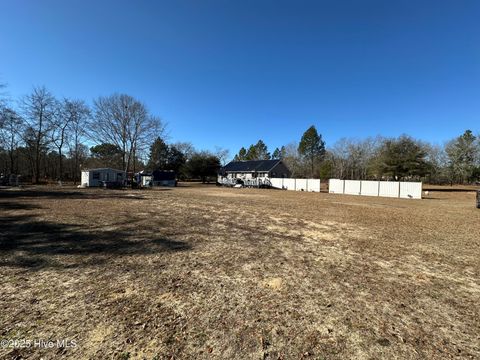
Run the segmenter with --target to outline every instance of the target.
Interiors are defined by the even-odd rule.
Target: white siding
[[[334,179],[329,179],[329,193],[336,193],[343,194],[344,192],[344,180]]]
[[[308,191],[311,192],[320,192],[320,179],[308,179],[307,182]]]
[[[406,198],[421,199],[422,197],[422,183],[420,182],[401,182],[400,185],[400,197],[402,198]]]
[[[344,193],[346,194],[355,195],[360,195],[361,189],[361,181],[357,180],[345,180],[345,189]]]
[[[298,191],[307,191],[307,179],[295,179],[295,190]]]
[[[395,182],[381,181],[380,184],[379,192],[379,196],[386,197],[399,197],[399,190],[400,184],[399,182]]]
[[[123,182],[125,179],[125,172],[120,170],[111,169],[105,168],[100,169],[94,169],[82,171],[82,175],[81,182],[82,185],[86,184],[86,186],[93,187],[99,186],[99,181],[111,181],[115,182],[116,181]],[[94,174],[98,174],[98,178],[94,178]],[[121,174],[121,176],[117,176],[117,174]]]
[[[378,196],[379,194],[379,181],[362,181],[361,184],[361,195],[370,196]]]
[[[84,186],[90,186],[90,175],[89,171],[82,171],[81,176],[81,185]]]

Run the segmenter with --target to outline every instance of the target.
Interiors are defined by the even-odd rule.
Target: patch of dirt
[[[431,190],[425,200],[394,199],[286,191],[217,188],[212,186],[182,186],[164,191],[78,189],[35,187],[13,191],[0,188],[0,274],[2,281],[0,296],[0,339],[76,340],[76,348],[0,348],[0,358],[49,359],[179,359],[190,358],[335,359],[406,358],[411,359],[480,358],[477,333],[480,326],[480,210],[475,209],[474,192],[448,192]]]

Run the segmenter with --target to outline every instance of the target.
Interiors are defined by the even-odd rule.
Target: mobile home
[[[101,181],[110,182],[123,183],[126,179],[126,175],[125,171],[109,168],[99,168],[95,169],[82,170],[81,181],[81,185],[84,187],[98,187]]]

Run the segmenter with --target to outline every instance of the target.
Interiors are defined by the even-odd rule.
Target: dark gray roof
[[[233,161],[226,165],[222,170],[222,172],[267,172],[274,168],[281,160],[250,160],[248,161]]]

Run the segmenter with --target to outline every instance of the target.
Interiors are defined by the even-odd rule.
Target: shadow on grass
[[[0,189],[0,199],[30,198],[69,199],[107,199],[112,198],[123,199],[131,199],[144,200],[143,193],[139,190],[134,190],[130,191],[107,189],[94,188],[77,190],[67,190],[45,189],[33,189],[11,190]],[[167,191],[172,190],[169,188],[163,188],[159,189],[155,188],[155,191]]]
[[[158,224],[146,225],[140,225],[133,219],[127,223],[120,223],[108,228],[92,225],[84,225],[60,223],[41,220],[30,214],[13,215],[0,213],[0,267],[18,267],[35,271],[45,268],[66,268],[101,265],[118,257],[124,256],[186,251],[191,249],[191,244],[165,237],[158,233]],[[39,206],[26,203],[18,203],[0,202],[0,209],[11,210],[28,210],[41,208]]]
[[[70,267],[89,265],[93,263],[98,264],[91,256],[96,256],[103,261],[110,256],[137,255],[142,255],[166,252],[177,252],[192,249],[188,243],[156,235],[155,229],[142,229],[142,235],[134,236],[134,231],[126,226],[120,226],[115,230],[104,230],[96,228],[86,230],[82,227],[77,225],[39,221],[25,215],[5,216],[0,218],[0,252],[2,256],[0,260],[0,266],[11,266],[38,269],[44,267],[63,267],[61,260],[65,257]]]
[[[42,207],[41,206],[33,204],[28,203],[10,202],[0,202],[0,211],[5,210],[3,211],[16,210],[28,210],[39,209]]]

